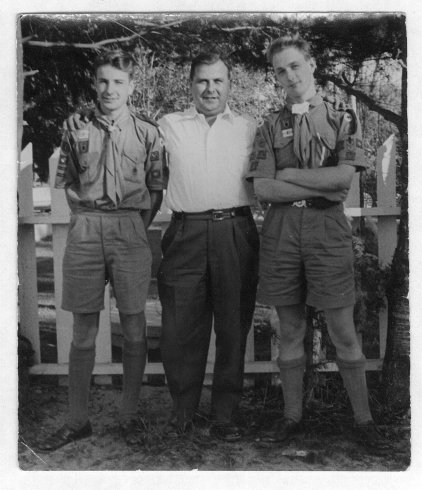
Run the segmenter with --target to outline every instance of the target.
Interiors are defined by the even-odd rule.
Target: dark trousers
[[[213,418],[218,422],[229,422],[240,400],[243,385],[244,359],[247,336],[253,319],[258,272],[259,237],[252,216],[242,216],[218,221],[183,218],[173,219],[163,238],[162,245],[163,257],[158,276],[159,294],[163,309],[161,347],[162,359],[176,415],[180,422],[189,420],[198,406],[204,378],[213,319],[216,336],[216,354],[213,377],[211,411]]]

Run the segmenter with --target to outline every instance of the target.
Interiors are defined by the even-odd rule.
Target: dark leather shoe
[[[370,452],[374,454],[384,454],[393,448],[392,447],[388,440],[380,433],[374,422],[368,422],[370,423],[359,425],[355,425],[353,429],[354,436],[356,441],[357,442]]]
[[[284,418],[279,422],[274,430],[264,435],[260,439],[260,441],[273,443],[286,442],[293,438],[293,437],[299,433],[300,428],[300,424],[293,420],[288,418]]]
[[[69,427],[65,424],[56,432],[48,437],[43,441],[37,444],[37,450],[44,452],[48,452],[53,451],[63,446],[75,441],[88,437],[92,435],[92,428],[89,420],[84,426],[76,430]]]
[[[215,437],[226,442],[234,442],[238,441],[242,438],[243,434],[240,428],[236,426],[236,425],[232,423],[227,423],[221,424],[215,423],[217,424],[212,425],[209,432],[211,436]]]
[[[125,441],[128,446],[136,446],[144,443],[145,439],[146,429],[146,425],[142,419],[133,419],[126,421],[121,421],[119,424],[119,430],[122,437]]]

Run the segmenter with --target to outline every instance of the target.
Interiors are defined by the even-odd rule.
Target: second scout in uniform
[[[111,282],[119,312],[123,335],[123,391],[119,419],[120,430],[127,443],[134,444],[138,443],[139,427],[137,417],[137,408],[147,353],[144,309],[150,280],[152,260],[146,230],[162,202],[163,178],[163,149],[159,132],[155,125],[140,119],[128,108],[127,101],[133,90],[134,61],[129,54],[119,50],[102,53],[94,63],[95,83],[98,101],[93,119],[83,129],[64,132],[56,180],[56,187],[65,189],[71,212],[70,226],[63,263],[63,291],[62,308],[73,313],[73,336],[69,357],[69,411],[67,422],[56,432],[37,445],[39,450],[52,451],[72,441],[91,435],[92,430],[88,415],[88,401],[90,381],[95,361],[95,341],[98,330],[100,310],[104,309],[104,290],[107,279]]]
[[[358,340],[353,320],[354,296],[353,254],[351,229],[344,214],[342,202],[345,198],[355,172],[365,169],[366,165],[363,152],[360,125],[353,111],[337,111],[323,101],[316,91],[314,77],[316,66],[308,45],[302,38],[286,36],[273,42],[268,49],[268,60],[272,64],[278,81],[287,95],[286,103],[281,110],[269,116],[257,131],[248,178],[253,180],[257,198],[271,204],[263,223],[257,300],[265,304],[275,305],[280,321],[279,367],[284,399],[284,416],[274,430],[261,438],[267,442],[285,442],[298,432],[302,416],[303,378],[305,363],[304,340],[306,327],[305,304],[317,307],[325,312],[328,330],[337,352],[337,363],[352,405],[355,421],[354,431],[359,442],[369,449],[381,452],[389,447],[375,427],[369,407],[365,370],[365,359]]]

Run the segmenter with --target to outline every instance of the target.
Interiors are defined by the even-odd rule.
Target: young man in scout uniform
[[[133,90],[134,61],[130,55],[120,50],[101,53],[94,63],[95,83],[98,101],[93,119],[83,129],[64,132],[55,184],[56,188],[64,188],[71,211],[71,218],[63,265],[63,295],[62,308],[73,312],[73,336],[69,357],[69,415],[66,424],[39,444],[39,450],[52,451],[70,442],[91,435],[92,429],[88,417],[88,401],[90,381],[95,361],[95,341],[98,330],[100,310],[104,309],[104,290],[107,279],[112,283],[123,332],[123,391],[119,427],[128,445],[139,442],[140,423],[137,419],[137,406],[147,354],[144,308],[150,280],[152,258],[146,234],[146,230],[161,204],[163,184],[163,149],[159,133],[155,125],[140,119],[128,108],[127,101]]]
[[[311,55],[309,46],[302,38],[286,36],[273,42],[268,50],[268,60],[273,66],[278,81],[287,94],[286,104],[280,111],[269,116],[257,131],[248,178],[253,179],[255,192],[259,200],[271,203],[263,224],[260,260],[258,299],[262,303],[275,305],[280,321],[280,344],[278,361],[285,405],[283,418],[274,431],[262,438],[268,442],[284,442],[298,432],[302,415],[302,387],[305,364],[304,340],[306,327],[305,304],[324,309],[329,333],[337,351],[337,363],[352,405],[355,421],[355,432],[360,442],[369,449],[384,450],[389,447],[376,429],[369,409],[365,372],[365,359],[358,340],[353,319],[353,311],[355,302],[351,229],[344,214],[342,202],[345,198],[355,172],[366,168],[360,125],[353,110],[340,111],[325,103],[316,92],[314,76],[316,65]]]

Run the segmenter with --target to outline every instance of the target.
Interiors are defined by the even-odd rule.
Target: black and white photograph
[[[366,472],[367,489],[376,473],[404,475],[413,470],[414,437],[411,352],[412,298],[409,283],[412,209],[408,175],[412,172],[409,131],[408,58],[410,11],[392,10],[298,10],[257,8],[146,10],[135,4],[130,11],[82,11],[25,9],[15,13],[16,185],[13,196],[16,259],[15,324],[10,326],[16,355],[16,467],[28,477],[33,472],[152,472],[157,475],[193,473],[238,475],[238,485],[256,487],[266,474],[308,477],[312,489],[340,471],[351,477]]]

